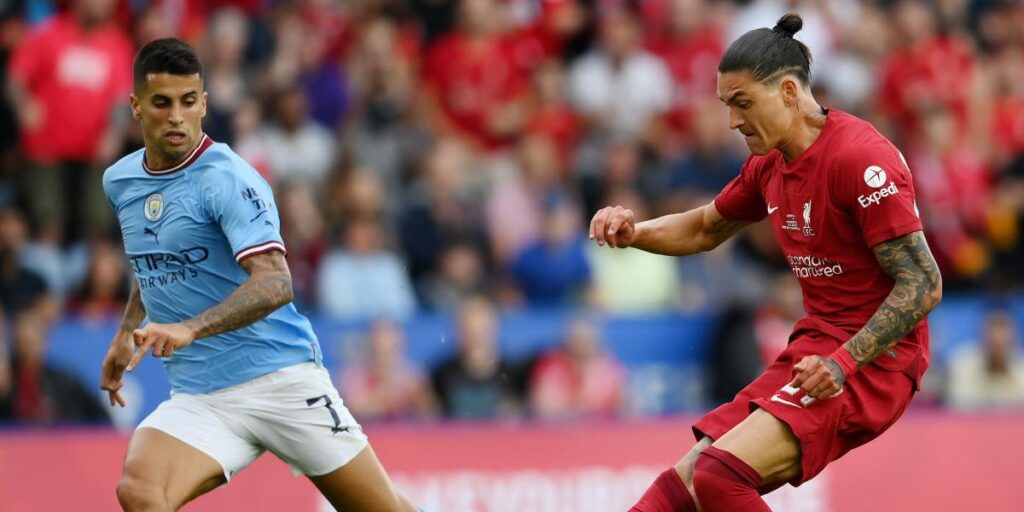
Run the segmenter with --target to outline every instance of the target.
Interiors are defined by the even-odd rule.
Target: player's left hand
[[[846,378],[838,363],[828,357],[814,356],[806,356],[794,366],[796,375],[792,385],[801,389],[813,398],[820,400],[830,398],[841,390]]]
[[[169,357],[173,355],[174,351],[189,346],[195,339],[195,335],[192,329],[181,323],[168,324],[150,323],[140,329],[135,329],[132,334],[134,343],[137,349],[127,368],[131,372],[138,364],[148,351],[152,350],[153,355],[157,357]]]

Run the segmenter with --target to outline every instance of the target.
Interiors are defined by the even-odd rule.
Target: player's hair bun
[[[803,21],[799,14],[792,12],[784,15],[780,18],[775,26],[772,30],[782,34],[782,35],[792,38],[794,34],[801,30],[803,25]]]

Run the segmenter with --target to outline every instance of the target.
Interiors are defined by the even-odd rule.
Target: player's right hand
[[[108,391],[110,406],[119,405],[124,408],[126,403],[119,391],[123,385],[123,375],[135,352],[135,347],[130,332],[125,332],[119,329],[107,352],[102,365],[101,380],[101,389]]]
[[[601,246],[607,245],[618,248],[626,248],[632,244],[635,231],[635,216],[633,211],[619,206],[601,208],[594,216],[590,224],[589,238],[596,241]]]

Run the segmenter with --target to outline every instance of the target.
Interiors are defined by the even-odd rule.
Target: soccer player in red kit
[[[665,255],[686,255],[713,249],[747,225],[768,218],[789,265],[801,284],[807,316],[796,324],[787,348],[761,375],[726,404],[707,414],[692,427],[698,443],[673,467],[661,474],[632,510],[641,512],[692,511],[743,511],[770,511],[760,496],[788,482],[797,486],[817,475],[830,462],[877,437],[900,417],[918,388],[929,358],[926,316],[941,300],[941,277],[922,233],[910,172],[900,152],[868,123],[851,115],[819,106],[812,96],[809,83],[810,50],[792,37],[803,25],[798,14],[786,14],[773,29],[762,28],[746,33],[729,47],[719,63],[718,94],[729,110],[729,125],[743,134],[752,153],[739,174],[711,204],[693,210],[636,223],[632,211],[617,206],[601,209],[592,220],[589,235],[601,245],[632,247]]]

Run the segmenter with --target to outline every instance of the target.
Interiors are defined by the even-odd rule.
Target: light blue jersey
[[[103,188],[119,220],[126,253],[137,280],[149,322],[174,323],[192,318],[224,300],[249,277],[239,263],[247,257],[273,250],[285,251],[279,232],[279,219],[271,189],[264,179],[225,144],[215,143],[204,134],[202,141],[182,164],[160,172],[146,168],[143,149],[130,154],[107,169],[103,177]],[[206,393],[225,388],[291,365],[309,361],[320,363],[320,350],[309,321],[290,303],[261,320],[240,329],[201,339],[163,359],[173,391],[189,393]]]

